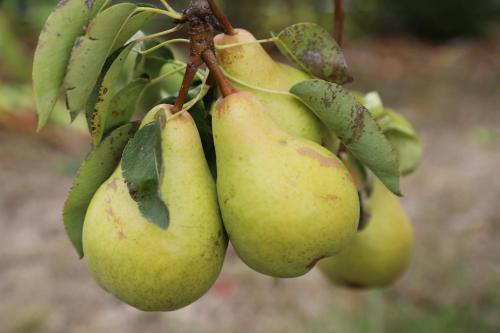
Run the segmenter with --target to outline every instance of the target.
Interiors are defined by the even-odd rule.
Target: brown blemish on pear
[[[322,197],[323,199],[331,201],[334,201],[339,199],[338,196],[334,195],[326,195]]]
[[[326,156],[324,156],[312,149],[308,147],[303,147],[297,150],[299,154],[309,157],[318,161],[319,161],[320,165],[324,167],[339,167],[339,163],[334,159]]]
[[[117,181],[118,180],[114,179],[107,185],[111,190],[116,191],[117,189]]]

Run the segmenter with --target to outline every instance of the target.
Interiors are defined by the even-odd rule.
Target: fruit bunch
[[[303,276],[318,263],[321,270],[336,283],[353,286],[383,286],[395,280],[408,264],[412,245],[412,231],[398,198],[400,176],[415,171],[421,156],[420,142],[410,124],[398,113],[384,107],[376,92],[364,95],[346,90],[341,85],[352,80],[341,49],[325,30],[314,24],[296,24],[264,40],[256,40],[250,32],[232,27],[222,11],[210,0],[192,0],[187,10],[179,14],[164,0],[162,8],[101,0],[62,0],[54,10],[41,33],[34,60],[33,80],[41,130],[47,121],[62,90],[72,120],[82,113],[86,118],[93,146],[77,174],[64,208],[64,222],[68,235],[80,257],[85,257],[89,268],[99,285],[133,307],[151,311],[172,311],[194,302],[210,288],[219,275],[229,241],[242,261],[257,272],[279,278]],[[157,16],[174,19],[175,26],[165,31],[147,35],[141,29]],[[275,61],[260,44],[273,42],[295,67]],[[190,53],[187,61],[178,60],[170,45],[175,43],[190,43]],[[189,39],[161,39],[184,27],[188,28]]]

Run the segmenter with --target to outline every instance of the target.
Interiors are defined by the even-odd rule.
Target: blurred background
[[[500,161],[500,1],[496,0],[346,0],[346,57],[356,81],[347,87],[365,92],[378,90],[386,105],[400,110],[414,124],[424,143],[425,156],[419,171],[403,180],[403,203],[412,219],[416,234],[416,246],[411,267],[396,284],[385,290],[359,291],[333,287],[316,271],[297,279],[276,281],[250,270],[230,251],[221,276],[211,291],[195,304],[174,313],[142,313],[120,302],[99,288],[89,275],[84,261],[79,261],[64,232],[61,213],[65,198],[75,172],[87,152],[89,142],[80,125],[67,127],[64,111],[40,136],[34,133],[36,118],[30,83],[30,67],[38,33],[56,0],[2,0],[0,4],[0,332],[12,333],[197,332],[373,332],[500,332],[500,179],[498,172]],[[292,23],[307,21],[318,22],[327,29],[332,30],[333,0],[220,0],[235,26],[248,28],[262,39]],[[151,29],[156,31],[169,22],[159,21]],[[175,8],[181,9],[187,1],[174,1]]]

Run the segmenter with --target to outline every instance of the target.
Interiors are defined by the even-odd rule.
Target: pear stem
[[[236,91],[224,76],[215,56],[214,35],[214,29],[211,18],[216,17],[223,26],[228,34],[234,34],[234,30],[223,13],[213,0],[191,0],[189,8],[183,12],[184,16],[176,23],[188,23],[188,29],[190,48],[190,54],[180,91],[174,107],[172,111],[174,114],[181,111],[193,80],[200,67],[204,61],[211,73],[211,77],[214,78],[223,95],[228,96]]]
[[[164,31],[148,35],[145,36],[137,39],[136,42],[141,42],[146,40],[153,39],[167,35],[177,31],[181,30],[183,26],[183,24],[178,24],[172,28]]]
[[[175,12],[171,12],[169,11],[156,8],[146,7],[139,7],[135,10],[138,12],[149,12],[161,15],[167,16],[176,20],[180,20],[182,19],[182,15],[179,13]]]
[[[241,46],[256,44],[262,44],[267,43],[274,42],[278,40],[279,39],[275,37],[271,37],[271,38],[259,40],[242,42],[230,44],[221,45],[217,45],[215,46],[217,50],[220,50],[232,48],[236,47]]]
[[[218,86],[223,96],[226,97],[236,92],[236,91],[231,85],[227,79],[224,75],[221,68],[219,67],[216,56],[212,50],[207,50],[203,53],[202,57],[207,66],[210,70],[217,83]]]

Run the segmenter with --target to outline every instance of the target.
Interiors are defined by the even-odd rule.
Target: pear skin
[[[183,71],[179,71],[168,76],[163,79],[160,84],[164,91],[171,95],[175,95],[180,90],[184,75]],[[176,70],[183,66],[173,62],[167,62],[162,68],[159,75],[163,75],[171,72]]]
[[[204,156],[200,139],[194,122],[189,114],[185,113],[172,117],[168,106],[163,106],[150,112],[166,112],[167,121],[162,133],[162,155],[164,163],[164,171],[160,187],[162,197],[169,209],[170,223],[166,231],[145,219],[130,196],[120,167],[97,191],[87,211],[83,233],[83,245],[89,269],[99,284],[120,299],[136,308],[147,311],[171,311],[184,307],[201,297],[212,285],[220,273],[228,241],[219,214],[215,185]],[[155,119],[150,113],[145,119]]]
[[[238,92],[218,101],[212,118],[218,170],[217,189],[224,223],[230,239],[237,253],[246,264],[258,272],[276,277],[295,277],[305,274],[322,258],[334,255],[349,244],[356,232],[359,216],[359,203],[357,191],[347,170],[339,159],[325,148],[311,141],[292,136],[276,125],[256,97],[247,92]]]
[[[321,260],[318,265],[320,269],[333,283],[357,288],[378,287],[386,286],[394,282],[405,270],[410,262],[413,245],[413,232],[408,218],[398,198],[389,191],[381,182],[377,180],[374,187],[374,191],[370,199],[370,204],[372,208],[372,215],[366,227],[356,234],[352,243],[337,256]]]
[[[288,92],[296,83],[311,79],[309,75],[288,65],[281,64],[272,59],[260,44],[247,44],[239,46],[217,50],[217,56],[220,66],[231,76],[250,85],[276,91]],[[323,136],[323,128],[321,122],[307,107],[293,97],[284,95],[260,91],[232,82],[237,89],[251,92],[258,98],[274,121],[289,134],[307,139],[321,144]],[[216,36],[214,40],[215,44],[220,46],[238,43],[256,42],[255,37],[247,31],[240,29],[236,29],[236,34],[231,36],[223,34]]]

